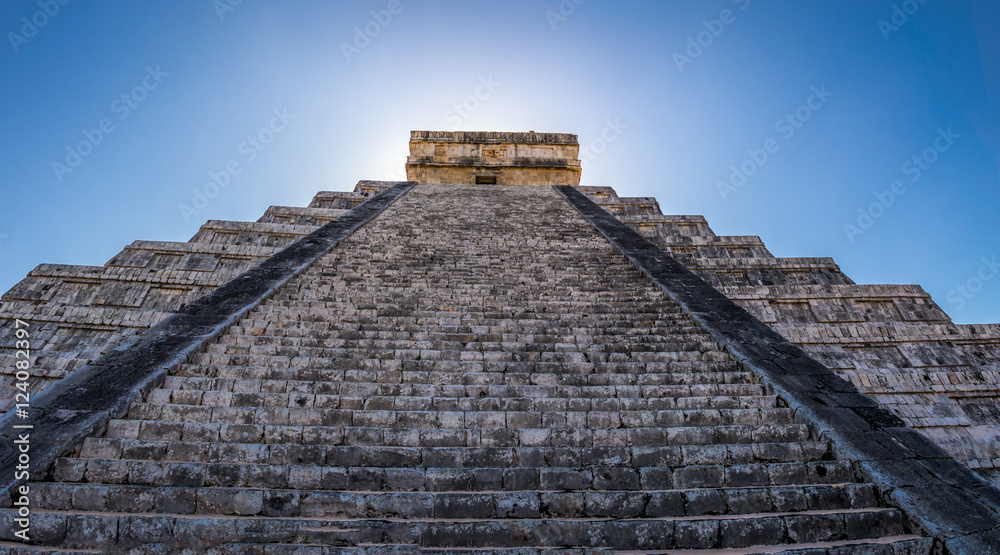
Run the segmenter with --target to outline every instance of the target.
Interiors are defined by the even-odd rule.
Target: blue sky
[[[578,133],[586,156],[583,184],[614,186],[622,195],[655,196],[666,214],[703,214],[718,234],[759,235],[776,256],[832,256],[857,283],[919,283],[958,323],[1000,322],[1000,158],[1000,9],[987,0],[740,0],[621,2],[590,0],[536,0],[493,2],[421,1],[212,0],[156,1],[7,0],[0,5],[0,80],[0,186],[5,214],[0,222],[0,290],[6,290],[40,262],[100,265],[134,239],[187,241],[207,219],[256,220],[270,204],[304,206],[319,190],[350,190],[359,179],[401,179],[410,129],[534,131]],[[214,192],[211,178],[228,184],[209,200],[197,195]]]

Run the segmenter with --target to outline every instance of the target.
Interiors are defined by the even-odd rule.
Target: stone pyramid
[[[0,553],[449,553],[693,553],[908,554],[1000,552],[1000,492],[991,483],[1000,467],[996,396],[1000,364],[1000,326],[955,326],[919,287],[855,285],[829,259],[774,259],[756,237],[716,237],[700,217],[661,215],[654,199],[618,197],[611,188],[579,186],[578,139],[568,134],[416,132],[412,132],[406,182],[360,182],[353,193],[319,193],[308,208],[273,207],[256,223],[210,221],[187,243],[136,241],[102,267],[41,265],[2,298],[5,404]],[[25,336],[32,344],[30,369],[16,371]],[[31,392],[26,412],[19,412],[17,390]]]

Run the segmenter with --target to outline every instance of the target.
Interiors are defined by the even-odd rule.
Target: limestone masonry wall
[[[37,393],[64,376],[143,330],[148,328],[324,224],[364,201],[371,195],[390,186],[389,182],[361,181],[354,192],[319,192],[308,208],[271,206],[257,222],[209,221],[187,242],[135,241],[102,266],[84,266],[41,264],[0,298],[0,320],[7,321],[16,318],[31,321],[33,343],[37,344],[30,385],[32,393]],[[15,369],[14,326],[2,326],[0,332],[0,387],[13,387]],[[14,395],[0,397],[0,410],[5,411],[14,404]]]
[[[434,184],[449,183],[490,183],[502,185],[578,185],[580,180],[579,144],[575,135],[543,133],[463,132],[445,132],[415,131],[411,133],[410,152],[406,166],[408,180]]]
[[[856,284],[829,258],[774,258],[758,237],[715,236],[703,217],[663,215],[653,199],[621,198],[609,187],[579,187],[598,203],[788,339],[943,447],[949,453],[995,483],[1000,482],[1000,324],[978,325],[956,325],[919,285],[882,285]]]

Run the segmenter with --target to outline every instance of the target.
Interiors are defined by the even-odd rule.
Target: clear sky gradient
[[[578,134],[586,157],[582,184],[614,186],[622,196],[656,196],[665,214],[704,214],[718,235],[759,235],[776,256],[832,256],[856,283],[920,283],[958,323],[1000,322],[1000,38],[1000,3],[986,0],[743,0],[616,2],[595,0],[451,1],[187,0],[159,1],[7,0],[0,4],[0,123],[0,195],[0,291],[6,291],[39,263],[101,265],[134,239],[187,241],[207,219],[257,220],[269,205],[304,206],[320,190],[351,190],[360,179],[401,179],[410,129],[566,132]]]

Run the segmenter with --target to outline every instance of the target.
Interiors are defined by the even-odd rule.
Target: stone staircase
[[[308,207],[271,206],[257,222],[209,220],[188,242],[134,241],[102,266],[42,264],[33,269],[28,276],[0,297],[0,321],[19,319],[32,321],[35,348],[30,389],[36,394],[185,307],[323,225],[365,201],[369,196],[391,186],[388,182],[360,181],[353,192],[319,192]],[[16,384],[16,329],[12,326],[0,326],[0,390],[13,390]],[[15,405],[14,396],[0,396],[0,412],[5,412]]]
[[[425,185],[418,185],[182,366],[98,437],[87,438],[76,456],[58,459],[49,479],[32,482],[32,546],[1,544],[10,553],[89,552],[171,553],[180,551],[230,553],[664,553],[930,553],[931,546],[898,510],[885,505],[872,484],[861,481],[853,462],[833,459],[829,445],[812,437],[781,400],[766,390],[549,187]],[[3,538],[12,540],[14,510],[3,509]]]

